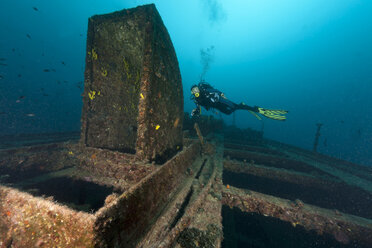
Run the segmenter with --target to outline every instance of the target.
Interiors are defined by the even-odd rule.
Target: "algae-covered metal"
[[[82,120],[82,128],[81,139],[84,144],[91,147],[102,148],[126,152],[135,153],[138,157],[162,163],[182,148],[183,97],[181,77],[176,54],[169,35],[154,4],[124,10],[109,14],[92,16],[89,20],[87,43],[84,102]]]

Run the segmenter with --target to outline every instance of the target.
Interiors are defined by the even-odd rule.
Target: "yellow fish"
[[[173,126],[174,126],[175,129],[177,127],[179,122],[179,118],[178,117],[175,121]]]

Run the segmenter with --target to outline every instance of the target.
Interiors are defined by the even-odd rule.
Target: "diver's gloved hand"
[[[198,108],[196,108],[192,110],[191,115],[193,118],[194,116],[197,117],[200,115],[200,109]]]
[[[285,110],[278,110],[266,109],[258,107],[258,113],[262,114],[263,115],[268,118],[276,120],[285,121],[286,119],[285,113],[286,114],[289,112]]]

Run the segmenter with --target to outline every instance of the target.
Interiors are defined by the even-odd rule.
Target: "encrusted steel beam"
[[[235,159],[253,164],[259,164],[271,167],[282,168],[312,174],[317,175],[321,175],[330,177],[334,177],[331,174],[327,173],[320,169],[304,162],[292,159],[274,156],[261,154],[247,151],[230,149],[225,149],[224,153],[224,157],[231,159]]]
[[[196,161],[200,164],[198,171],[189,171],[194,177],[186,183],[173,202],[169,204],[169,208],[164,212],[148,233],[147,237],[141,242],[140,247],[178,247],[188,247],[193,244],[197,247],[204,247],[209,248],[216,247],[220,247],[222,238],[221,195],[222,179],[221,181],[222,171],[222,147],[216,146],[215,153],[203,156]]]
[[[372,221],[370,220],[339,212],[321,208],[306,204],[298,200],[292,202],[284,199],[247,190],[240,189],[230,186],[229,189],[225,188],[222,192],[222,203],[231,207],[236,207],[245,212],[254,212],[266,216],[277,218],[292,223],[293,226],[301,225],[307,230],[315,230],[319,235],[326,233],[333,235],[335,239],[344,244],[348,244],[353,240],[367,247],[372,245]]]

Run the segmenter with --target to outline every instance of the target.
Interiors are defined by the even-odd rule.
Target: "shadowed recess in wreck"
[[[355,241],[350,242],[347,237],[341,233],[337,233],[333,236],[329,234],[318,235],[315,231],[307,231],[301,226],[295,223],[291,223],[279,220],[278,218],[267,217],[254,213],[245,213],[236,208],[230,208],[224,205],[222,208],[224,239],[222,243],[222,248],[228,248],[233,247],[238,248],[255,247],[286,247],[307,248],[311,247],[318,248],[327,248],[331,247],[336,248],[344,248],[349,247],[368,248],[359,244]]]

